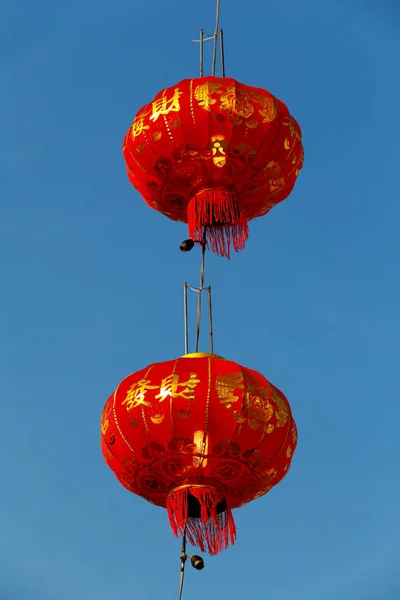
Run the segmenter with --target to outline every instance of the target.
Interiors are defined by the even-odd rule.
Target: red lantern
[[[259,373],[213,355],[198,353],[174,360],[153,364],[123,380],[106,403],[102,416],[102,449],[106,462],[125,488],[158,506],[167,508],[172,529],[175,535],[183,534],[185,527],[188,541],[213,555],[234,543],[235,531],[232,509],[239,507],[265,494],[286,476],[297,441],[297,431],[286,397]]]
[[[150,207],[154,208],[173,220],[188,223],[190,237],[202,242],[206,231],[209,247],[215,252],[229,257],[231,243],[236,251],[243,249],[248,235],[248,221],[265,214],[290,194],[303,164],[303,151],[300,128],[284,103],[265,90],[244,85],[230,78],[205,77],[200,79],[187,79],[158,93],[153,102],[140,109],[125,137],[123,151],[129,179]]]

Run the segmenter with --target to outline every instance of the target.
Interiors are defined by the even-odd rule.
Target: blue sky
[[[95,0],[0,0],[0,278],[0,357],[2,432],[0,507],[0,600],[104,600],[119,597],[147,600],[177,597],[180,544],[171,534],[165,513],[122,489],[102,460],[99,445],[99,418],[104,403],[122,377],[154,361],[175,358],[183,353],[182,282],[198,283],[199,253],[181,254],[178,248],[187,230],[148,208],[126,180],[121,150],[123,136],[137,110],[163,88],[198,73],[198,47],[191,43],[201,27],[209,31],[214,27],[214,0],[199,2],[171,1]],[[264,598],[283,600],[396,600],[400,597],[399,510],[399,318],[398,224],[399,220],[399,115],[400,6],[396,0],[282,0],[278,2],[221,0],[221,24],[225,33],[227,74],[250,85],[265,87],[286,102],[303,129],[306,162],[293,194],[264,218],[251,223],[247,250],[228,260],[207,256],[206,282],[213,286],[216,353],[262,372],[289,397],[299,429],[299,443],[289,476],[271,494],[236,512],[238,544],[215,559],[207,558],[204,572],[188,570],[184,596],[189,600]]]

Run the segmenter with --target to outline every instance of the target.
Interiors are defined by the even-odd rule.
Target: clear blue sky
[[[215,0],[154,2],[127,0],[0,0],[0,278],[0,353],[2,441],[0,499],[0,600],[174,599],[177,595],[180,543],[171,535],[165,511],[150,505],[121,488],[102,460],[99,445],[99,419],[104,402],[122,377],[153,362],[182,355],[182,282],[198,283],[199,253],[181,254],[178,248],[187,230],[148,208],[126,180],[121,150],[123,136],[137,110],[164,87],[198,74],[198,29],[213,30]],[[235,547],[207,562],[204,572],[187,571],[185,600],[250,600],[398,600],[400,596],[399,369],[399,118],[400,6],[397,0],[221,1],[221,24],[225,31],[227,74],[249,84],[264,87],[286,102],[303,129],[306,161],[293,195],[267,216],[252,223],[246,250],[229,261],[210,255],[205,279],[213,285],[216,352],[262,372],[289,397],[299,427],[299,444],[289,476],[271,494],[236,512],[238,539]]]

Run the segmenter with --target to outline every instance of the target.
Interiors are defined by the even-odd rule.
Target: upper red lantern
[[[183,534],[185,527],[189,541],[212,554],[216,554],[235,541],[235,528],[231,511],[265,494],[287,474],[297,442],[297,433],[288,402],[283,394],[258,373],[216,356],[198,353],[167,362],[154,364],[124,379],[106,403],[102,416],[102,450],[107,463],[122,484],[130,491],[159,506],[167,508],[174,535]]]
[[[248,236],[248,221],[265,214],[290,194],[303,164],[303,151],[300,128],[284,103],[265,90],[244,85],[230,78],[205,77],[198,79],[187,79],[158,93],[153,102],[140,109],[125,137],[123,149],[129,179],[148,205],[174,220],[188,223],[190,238],[203,241],[205,232],[210,248],[219,254],[229,257],[231,242],[236,252],[242,249]]]

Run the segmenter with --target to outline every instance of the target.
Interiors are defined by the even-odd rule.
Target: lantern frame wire
[[[204,561],[201,556],[196,555],[192,556],[186,554],[186,545],[187,541],[186,536],[186,526],[185,526],[182,538],[182,543],[180,559],[181,561],[180,574],[180,578],[179,593],[178,600],[182,599],[183,588],[184,582],[185,568],[187,559],[191,559],[191,563],[193,567],[198,570],[202,570],[204,567]]]
[[[199,288],[197,308],[196,325],[196,352],[198,352],[200,331],[201,323],[201,294],[203,290],[204,282],[205,259],[206,241],[206,237],[204,232],[202,243],[202,253],[200,273],[200,283]]]
[[[207,41],[213,40],[213,46],[212,67],[211,72],[212,76],[215,76],[216,70],[218,41],[219,39],[221,75],[223,79],[225,76],[225,60],[224,47],[223,30],[219,28],[220,6],[220,0],[217,0],[216,5],[216,24],[214,34],[206,34],[203,29],[200,29],[200,35],[199,40],[191,40],[195,43],[200,43],[200,77],[203,77],[204,71],[204,63],[203,59],[204,55],[204,42]]]
[[[202,247],[202,255],[200,273],[200,284],[198,289],[184,282],[184,344],[185,354],[189,353],[188,314],[187,293],[189,289],[198,294],[196,322],[195,352],[199,351],[199,345],[201,322],[201,295],[203,291],[207,291],[208,307],[209,345],[210,354],[213,354],[213,326],[212,309],[211,286],[204,287],[204,277],[206,242],[206,229],[205,227],[202,241],[197,241]],[[200,77],[203,77],[204,71],[204,41],[213,40],[212,75],[215,77],[217,57],[218,39],[219,41],[221,74],[224,79],[225,75],[225,60],[223,30],[219,29],[220,9],[220,0],[216,0],[216,13],[215,30],[212,35],[206,33],[201,28],[199,40],[191,40],[200,44]]]
[[[202,311],[201,296],[203,292],[207,292],[208,323],[209,335],[209,350],[210,354],[213,354],[214,339],[213,328],[212,303],[211,290],[211,286],[204,286],[205,262],[205,255],[207,243],[206,234],[206,228],[205,228],[202,242],[198,241],[196,243],[201,245],[201,250],[202,254],[200,272],[200,286],[197,288],[184,281],[184,348],[185,354],[189,354],[189,342],[188,319],[188,289],[196,293],[198,297],[197,302],[196,324],[195,345],[195,352],[199,352],[199,347],[201,323],[201,313]]]
[[[186,562],[187,558],[186,551],[186,527],[185,527],[183,536],[182,537],[182,543],[180,559],[181,560],[180,573],[180,580],[179,593],[178,600],[181,600],[182,598],[184,579]]]
[[[207,292],[208,308],[209,342],[210,354],[213,354],[213,326],[212,309],[211,286],[204,286],[205,264],[205,255],[207,242],[206,237],[206,227],[205,229],[201,243],[201,262],[199,288],[196,288],[184,281],[184,342],[185,354],[188,354],[189,350],[188,317],[188,288],[198,294],[196,321],[196,334],[195,351],[198,352],[200,335],[201,321],[201,294],[205,291]],[[217,57],[217,45],[219,39],[220,45],[220,52],[221,74],[224,79],[225,75],[225,60],[223,30],[219,28],[220,4],[220,0],[216,0],[216,24],[214,34],[212,35],[205,34],[204,30],[200,28],[200,35],[199,40],[192,40],[200,44],[200,77],[203,77],[204,71],[204,42],[213,39],[212,76],[215,76]],[[178,600],[182,600],[186,561],[188,557],[186,553],[186,526],[182,538],[182,543],[180,559],[181,560],[179,593]]]

